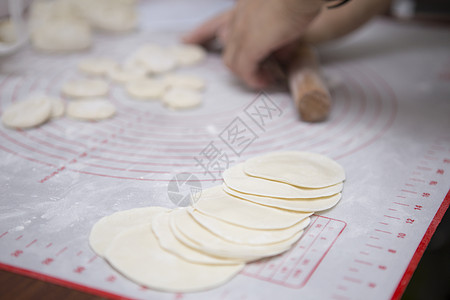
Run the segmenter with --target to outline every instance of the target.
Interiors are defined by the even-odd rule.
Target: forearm
[[[308,28],[302,40],[310,44],[318,44],[341,37],[357,29],[369,20],[374,16],[386,10],[390,4],[390,0],[353,0],[340,7],[332,9],[324,8],[322,11],[311,24]]]

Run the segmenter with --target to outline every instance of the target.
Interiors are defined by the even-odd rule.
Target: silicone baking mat
[[[203,77],[207,82],[203,106],[187,111],[170,111],[157,102],[133,101],[119,84],[111,84],[108,97],[118,108],[117,115],[110,120],[92,123],[63,118],[52,121],[38,128],[21,131],[0,127],[0,264],[2,268],[113,298],[166,299],[296,299],[361,299],[387,299],[399,297],[449,203],[450,171],[450,79],[449,30],[400,24],[385,20],[377,20],[343,41],[321,48],[324,75],[328,78],[333,98],[333,110],[327,123],[309,124],[300,121],[287,91],[283,87],[257,92],[245,89],[223,66],[219,56],[212,54],[200,65],[179,71]],[[220,183],[221,170],[255,155],[284,149],[312,151],[328,155],[344,166],[347,176],[342,201],[333,209],[316,215],[301,240],[288,253],[250,264],[227,284],[206,292],[187,294],[162,293],[141,287],[127,280],[94,254],[87,244],[90,228],[99,218],[120,210],[154,205],[176,207],[168,191],[168,183],[177,175],[188,172],[203,189]],[[59,96],[62,84],[72,78],[83,77],[75,69],[80,59],[93,56],[107,56],[120,60],[139,46],[149,42],[167,45],[177,43],[179,32],[159,30],[162,23],[146,20],[141,31],[125,36],[98,36],[94,47],[88,52],[70,55],[43,55],[26,49],[1,61],[0,90],[0,110],[35,92]],[[163,5],[161,1],[147,2],[144,7],[153,7],[152,14]]]

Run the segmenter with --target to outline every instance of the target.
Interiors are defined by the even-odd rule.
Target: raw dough
[[[119,66],[115,66],[108,71],[108,77],[112,80],[117,82],[124,83],[145,78],[147,74],[147,70],[144,68],[138,68]]]
[[[185,45],[180,45],[174,46],[169,49],[170,53],[177,59],[178,64],[186,66],[196,64],[200,62],[205,59],[206,55],[205,50],[201,47],[197,45],[187,44],[183,44]]]
[[[161,98],[164,94],[167,88],[167,84],[164,81],[155,79],[151,79],[143,78],[145,79],[140,79],[128,82],[126,85],[126,89],[129,94],[134,98],[144,100],[148,100]]]
[[[31,32],[31,40],[34,47],[40,50],[52,52],[65,52],[81,50],[85,49],[91,46],[92,42],[92,35],[90,27],[87,23],[80,19],[67,19],[62,18],[58,19],[51,19],[44,21]]]
[[[94,28],[112,32],[122,32],[131,30],[136,28],[138,19],[136,9],[134,3],[128,1],[100,0],[87,0],[83,1],[77,0],[72,1],[77,5],[79,10],[82,14]]]
[[[92,58],[86,59],[80,62],[78,66],[79,70],[89,75],[101,76],[106,75],[108,74],[109,70],[118,66],[117,62],[111,59],[107,58],[103,58],[99,57],[100,58]]]
[[[181,210],[174,210],[170,217],[170,222],[171,228],[176,238],[188,246],[211,255],[249,261],[256,260],[268,256],[276,255],[286,251],[301,237],[302,232],[297,233],[294,237],[280,243],[261,246],[262,245],[256,246],[246,245],[229,242],[213,234],[198,223],[197,223],[185,209]]]
[[[233,224],[252,229],[282,229],[290,227],[302,220],[311,215],[313,213],[307,213],[283,210],[261,205],[232,196],[224,192],[221,186],[217,186],[202,191],[200,199],[194,203],[194,208],[205,214]]]
[[[152,229],[158,239],[160,245],[163,249],[184,259],[190,262],[203,264],[222,265],[238,264],[242,264],[242,261],[222,258],[211,256],[187,246],[178,240],[174,235],[170,227],[170,212],[168,213],[160,214],[153,219],[152,224]]]
[[[158,74],[167,72],[172,70],[176,68],[177,62],[175,58],[166,52],[161,52],[159,53],[155,51],[154,53],[147,55],[140,54],[139,59],[142,63],[151,73]]]
[[[228,281],[242,269],[244,265],[221,265],[223,266],[190,263],[169,252],[165,251],[160,247],[157,239],[151,229],[151,225],[138,225],[119,234],[113,241],[106,251],[105,257],[114,268],[132,280],[142,285],[158,290],[169,292],[191,292],[209,289],[220,285]]]
[[[316,188],[321,188],[326,187],[340,183],[345,180],[345,173],[343,168],[335,161],[323,155],[309,152],[287,151],[285,152],[276,152],[257,157],[251,158],[244,163],[244,172],[251,176],[278,181],[301,187]]]
[[[262,205],[288,210],[304,212],[313,212],[325,210],[330,208],[334,206],[338,203],[341,198],[341,193],[321,198],[301,199],[283,199],[270,197],[266,197],[248,194],[241,193],[237,191],[231,189],[224,185],[223,188],[225,192],[231,195]]]
[[[2,116],[2,120],[3,124],[9,127],[16,128],[29,128],[37,126],[44,123],[50,118],[52,110],[52,104],[49,98],[45,97],[34,97],[22,101],[13,103],[13,104],[6,108]]]
[[[292,226],[285,229],[275,230],[262,230],[250,229],[228,223],[201,213],[189,207],[188,211],[197,222],[212,233],[230,242],[240,244],[259,246],[257,245],[264,245],[282,242],[292,237],[309,225],[310,221],[309,217]]]
[[[49,98],[51,102],[52,106],[51,113],[51,118],[53,119],[58,118],[63,116],[65,112],[65,104],[63,100],[58,98]]]
[[[1,20],[0,23],[0,43],[2,43],[11,44],[16,42],[18,37],[13,21],[9,19],[5,20]]]
[[[244,173],[244,164],[242,163],[228,169],[223,174],[223,179],[227,186],[232,189],[242,193],[278,198],[294,199],[303,198],[315,198],[333,195],[338,193],[343,189],[343,184],[341,183],[332,186],[316,189],[298,187],[280,182],[249,176]]]
[[[110,102],[104,99],[85,99],[81,100],[70,102],[67,108],[67,115],[74,118],[84,120],[93,120],[91,121],[106,119],[112,117],[115,113],[116,110],[114,105]]]
[[[156,215],[169,211],[169,209],[161,207],[147,207],[143,208],[136,208],[124,211],[120,211],[104,217],[95,223],[91,230],[89,238],[89,244],[96,254],[102,257],[104,256],[106,250],[116,236],[123,231],[134,226],[144,224],[149,224]]]
[[[68,82],[63,85],[62,89],[62,93],[68,97],[79,98],[83,98],[98,97],[105,96],[108,92],[108,85],[105,81],[98,79],[79,79],[77,80],[73,80]]]
[[[164,104],[170,108],[175,109],[186,109],[195,107],[200,105],[202,101],[202,95],[198,92],[186,89],[178,88],[173,88],[167,91],[163,97]]]
[[[174,88],[182,88],[196,90],[202,91],[205,87],[205,82],[203,79],[193,75],[179,74],[168,74],[164,79],[168,86]]]

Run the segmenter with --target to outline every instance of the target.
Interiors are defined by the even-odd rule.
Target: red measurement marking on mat
[[[384,233],[388,234],[392,234],[392,232],[378,229],[374,229],[375,231]]]
[[[426,180],[415,178],[410,178],[409,180],[417,182],[424,183],[425,181]]]
[[[93,257],[89,259],[88,263],[91,263],[97,259],[97,256],[96,255],[94,256]]]
[[[58,253],[57,251],[56,256],[58,256],[64,252],[69,248],[67,247],[62,248]]]
[[[84,252],[80,251],[75,255],[77,256],[79,256]]]
[[[57,170],[53,172],[49,175],[38,181],[41,183],[44,183],[45,182],[51,178],[57,175],[62,172],[62,171],[66,169],[66,168],[67,167],[63,166],[57,169]]]
[[[10,254],[12,255],[10,256],[17,257],[18,257],[23,254],[23,251],[21,250],[16,250]]]
[[[34,240],[25,246],[27,248],[31,246],[32,245],[37,242],[37,239],[34,239]]]
[[[395,204],[405,206],[410,206],[408,204],[396,202],[392,202]]]
[[[308,228],[304,235],[297,244],[289,251],[282,255],[256,263],[249,264],[241,273],[248,276],[273,283],[292,288],[300,288],[304,286],[320,264],[323,259],[344,229],[347,224],[342,221],[321,216],[317,216]]]
[[[48,245],[47,244],[45,248],[48,248],[52,246],[54,244],[50,243]]]
[[[78,266],[73,270],[75,273],[82,274],[85,270],[86,268],[82,266]]]
[[[49,265],[55,260],[52,258],[47,258],[45,259],[44,259],[41,263],[45,265]]]
[[[382,249],[383,247],[376,245],[370,244],[366,244],[366,246],[378,249]]]
[[[362,260],[358,259],[353,260],[357,263],[366,265],[370,266],[374,265],[373,264],[367,261]]]
[[[15,240],[17,241],[20,240],[23,236],[24,235],[22,235],[18,236]]]
[[[400,218],[398,217],[396,217],[388,215],[385,215],[383,216],[388,218],[400,220]]]
[[[417,192],[409,190],[403,189],[401,191],[406,193],[417,194]]]
[[[8,231],[3,233],[0,235],[0,238],[4,237],[7,233],[8,235]]]
[[[356,278],[345,276],[342,278],[347,281],[359,284],[363,283],[362,282],[361,280]]]

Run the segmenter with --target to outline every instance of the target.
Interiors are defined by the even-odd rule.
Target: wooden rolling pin
[[[288,71],[288,80],[290,91],[297,109],[302,120],[308,122],[319,122],[325,120],[329,115],[331,108],[331,97],[327,88],[319,74],[319,64],[318,57],[314,49],[307,45],[301,45],[298,49],[293,61],[289,66]]]

